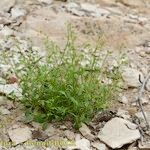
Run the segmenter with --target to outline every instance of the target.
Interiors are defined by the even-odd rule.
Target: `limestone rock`
[[[25,9],[18,7],[20,6],[15,6],[15,7],[11,9],[11,18],[14,19],[19,19],[17,18],[25,16],[27,12],[26,11]]]
[[[96,141],[92,143],[92,146],[98,150],[108,150],[105,144],[102,143],[98,141]]]
[[[48,4],[50,4],[54,1],[52,0],[37,0],[41,3]]]
[[[9,10],[13,5],[14,7],[15,1],[16,0],[1,0],[0,3],[0,11],[7,11],[5,12],[9,11]]]
[[[27,127],[18,127],[20,128],[12,129],[8,129],[8,134],[12,142],[16,145],[20,143],[22,143],[32,138],[32,134],[31,130]]]
[[[110,14],[110,12],[108,10],[101,8],[98,7],[98,5],[94,5],[89,3],[82,3],[81,6],[81,10],[91,13],[93,14],[90,14],[96,17],[98,17]]]
[[[130,119],[130,117],[129,112],[120,108],[119,108],[117,113],[117,117],[118,116],[125,119]]]
[[[131,143],[135,141],[140,138],[140,134],[139,130],[136,129],[137,126],[134,124],[126,120],[119,118],[115,117],[117,118],[114,118],[105,124],[105,125],[99,133],[98,136],[101,141],[105,143],[110,147],[114,149],[119,148],[121,148],[123,145]]]
[[[125,85],[126,83],[128,87],[139,87],[141,84],[139,79],[143,80],[143,74],[137,70],[135,69],[129,68],[125,68],[123,71],[122,76],[125,83]]]
[[[92,135],[90,130],[86,124],[82,124],[81,128],[79,128],[79,130],[83,136],[90,140],[94,139],[94,135]]]
[[[45,131],[47,134],[47,135],[51,137],[52,136],[56,134],[57,130],[57,129],[52,126],[54,125],[49,124]]]
[[[14,34],[14,31],[8,27],[6,25],[0,32],[0,37],[2,37],[9,36]]]
[[[76,141],[74,146],[71,146],[66,149],[68,150],[72,150],[76,149],[85,150],[91,150],[90,145],[90,141],[86,139],[81,139]]]
[[[119,100],[119,102],[123,103],[124,104],[128,104],[128,100],[126,96],[122,96]]]
[[[68,130],[65,130],[64,133],[69,140],[74,140],[75,139],[75,135],[72,131]]]
[[[90,150],[90,142],[86,139],[82,139],[78,141],[76,141],[77,148],[78,147],[82,150]]]

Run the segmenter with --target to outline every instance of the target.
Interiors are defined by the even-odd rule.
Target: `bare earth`
[[[119,53],[124,53],[128,63],[124,69],[123,74],[123,88],[116,101],[107,112],[102,114],[94,121],[87,125],[83,125],[79,132],[74,131],[69,122],[61,123],[50,123],[45,131],[42,131],[40,124],[34,122],[26,123],[24,119],[24,114],[22,110],[22,106],[16,102],[10,101],[0,93],[0,150],[57,150],[63,148],[58,148],[64,140],[71,140],[74,144],[74,146],[64,146],[64,149],[69,150],[108,150],[121,148],[120,150],[150,150],[150,133],[146,127],[145,121],[142,116],[140,108],[137,104],[132,102],[136,100],[140,88],[138,84],[142,85],[137,78],[140,73],[144,77],[146,77],[150,71],[150,0],[77,0],[64,2],[60,0],[4,0],[0,2],[0,44],[2,48],[11,47],[9,40],[5,43],[4,39],[8,36],[16,37],[23,41],[32,40],[34,47],[39,48],[43,54],[44,53],[43,42],[45,37],[47,37],[51,40],[56,42],[59,46],[64,47],[66,40],[66,24],[71,22],[77,34],[77,45],[80,45],[86,42],[95,45],[98,37],[102,37],[105,43],[104,50],[112,50],[114,56],[109,60],[111,66],[115,66],[116,64],[115,58],[119,57]],[[146,114],[148,122],[150,123],[150,78],[147,83],[146,89],[142,98],[143,108]],[[44,142],[53,140],[60,142],[53,147],[49,143],[48,147]],[[1,59],[0,62],[0,82],[2,78],[3,71],[7,69],[1,65]],[[143,144],[142,146],[140,137],[143,133]],[[26,46],[25,42],[21,42],[24,48]],[[117,136],[116,131],[121,138],[114,138]],[[37,141],[41,142],[37,147]],[[1,88],[1,81],[0,83],[0,90]]]

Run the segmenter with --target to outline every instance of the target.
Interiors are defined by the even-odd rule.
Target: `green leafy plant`
[[[96,46],[94,49],[87,45],[82,48],[76,48],[75,43],[76,37],[70,25],[68,27],[67,44],[63,50],[58,47],[55,43],[46,41],[45,44],[47,52],[47,56],[43,58],[36,54],[33,54],[32,48],[26,53],[22,53],[21,55],[19,64],[15,65],[15,71],[17,75],[20,80],[20,86],[22,89],[22,94],[23,96],[21,100],[26,109],[26,115],[30,121],[33,120],[42,123],[48,122],[54,120],[58,121],[65,120],[71,120],[76,128],[79,128],[82,122],[88,122],[92,118],[94,114],[101,110],[106,108],[111,100],[112,100],[117,91],[117,85],[120,78],[118,68],[108,72],[106,67],[104,65],[109,52],[102,60],[99,56],[99,51],[103,46],[103,41],[101,40],[98,41]],[[109,84],[103,84],[102,79],[108,77],[113,81]],[[20,70],[20,65],[22,67]]]

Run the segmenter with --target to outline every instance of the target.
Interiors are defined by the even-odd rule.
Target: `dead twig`
[[[144,118],[145,122],[146,122],[146,126],[149,131],[150,127],[150,126],[144,111],[143,106],[141,101],[143,93],[144,93],[145,87],[145,86],[147,82],[150,77],[150,71],[142,83],[142,85],[140,89],[139,94],[137,98],[137,103],[138,103]]]

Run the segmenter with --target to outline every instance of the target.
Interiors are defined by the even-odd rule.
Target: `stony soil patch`
[[[42,55],[45,55],[43,46],[42,45],[44,38],[48,36],[49,39],[54,41],[62,47],[64,46],[66,31],[66,23],[71,22],[75,29],[79,38],[77,42],[78,45],[88,41],[94,45],[96,40],[97,36],[102,36],[107,45],[104,49],[104,53],[106,48],[113,51],[113,56],[109,62],[110,70],[118,65],[115,60],[120,52],[126,54],[124,59],[127,63],[122,70],[122,75],[123,81],[121,84],[122,89],[121,90],[118,98],[111,108],[105,112],[101,112],[95,116],[89,124],[83,124],[79,131],[75,131],[69,121],[64,123],[49,123],[47,129],[43,131],[40,124],[33,122],[29,122],[25,120],[23,108],[20,103],[12,101],[5,96],[13,92],[18,98],[21,96],[21,89],[18,87],[17,78],[11,74],[9,64],[5,65],[0,61],[0,145],[0,149],[17,150],[55,150],[62,149],[62,147],[67,150],[73,150],[77,149],[84,150],[101,150],[118,149],[118,148],[130,150],[138,149],[142,150],[146,149],[150,149],[150,133],[146,126],[144,117],[139,106],[136,102],[140,86],[150,70],[150,8],[150,0],[122,0],[118,1],[112,0],[78,1],[69,1],[64,2],[60,0],[28,0],[24,1],[20,0],[2,0],[0,3],[0,55],[3,48],[10,52],[15,50],[15,40],[11,40],[15,37],[19,41],[22,50],[26,51],[28,48],[28,37],[33,41],[33,49],[38,49]],[[150,125],[150,78],[146,84],[146,86],[142,100],[144,112]],[[18,56],[16,54],[15,61],[18,61]],[[108,79],[103,81],[109,83]]]

